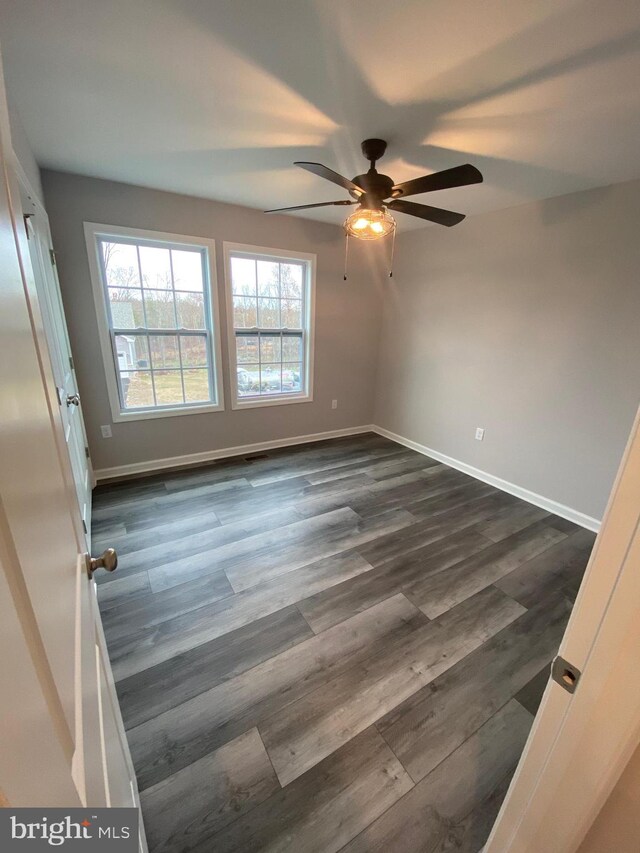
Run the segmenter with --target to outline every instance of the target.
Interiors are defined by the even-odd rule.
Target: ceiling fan
[[[464,219],[466,215],[404,200],[407,196],[483,182],[481,171],[469,164],[458,166],[397,184],[389,176],[379,173],[374,165],[385,154],[387,142],[381,139],[366,139],[361,144],[363,154],[372,164],[367,172],[350,180],[321,164],[310,162],[295,162],[294,164],[347,190],[354,200],[341,200],[268,210],[264,213],[278,213],[329,206],[343,206],[358,205],[357,209],[347,217],[344,224],[347,234],[362,239],[377,239],[395,231],[396,224],[388,209],[413,216],[448,227],[455,225]]]

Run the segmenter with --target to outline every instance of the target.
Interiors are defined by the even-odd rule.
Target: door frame
[[[483,853],[575,853],[618,780],[640,740],[640,673],[636,664],[640,642],[640,428],[639,410],[611,493],[605,515],[558,655],[582,672],[574,694],[570,694],[552,680],[548,682],[543,699],[515,775]]]
[[[64,335],[64,347],[71,357],[71,348],[66,325],[66,319],[57,270],[53,261],[53,273],[50,278],[42,266],[48,262],[40,250],[37,228],[32,227],[33,239],[29,236],[28,227],[25,221],[24,235],[19,234],[19,245],[20,261],[24,268],[24,274],[30,283],[30,289],[35,289],[40,312],[44,340],[40,343],[49,354],[49,362],[53,361],[49,343],[50,336],[58,336],[62,331]],[[16,182],[23,217],[32,216],[36,218],[36,226],[44,226],[45,235],[50,251],[55,259],[51,234],[50,221],[45,207],[29,180],[20,163],[14,155],[9,171],[10,183]],[[83,539],[89,547],[91,540],[91,491],[97,485],[90,455],[82,404],[73,416],[78,417],[85,451],[85,462],[88,488],[86,514],[79,505],[81,522],[85,522],[86,529],[83,529]],[[41,287],[48,290],[52,285],[56,292],[48,294],[50,298],[58,302],[64,326],[62,330],[56,328],[49,306],[41,305],[42,301],[37,293],[36,274],[42,277]],[[57,431],[58,442],[62,438],[65,452],[69,456],[69,448],[63,429]],[[73,377],[74,387],[77,392],[77,376],[73,359],[70,368]],[[57,412],[61,421],[60,410],[62,405],[58,399]],[[77,496],[77,491],[73,482],[72,494]],[[32,247],[37,256],[35,264]]]

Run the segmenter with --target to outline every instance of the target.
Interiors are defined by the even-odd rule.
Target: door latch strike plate
[[[581,671],[560,656],[558,656],[553,660],[551,674],[553,680],[571,694],[575,692],[581,676]]]

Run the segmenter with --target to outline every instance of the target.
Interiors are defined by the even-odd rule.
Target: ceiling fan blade
[[[313,204],[309,204],[283,208],[266,210],[264,213],[274,213],[299,210],[329,206],[340,206],[357,204],[359,202],[352,200],[341,200],[337,201],[333,201]]]
[[[318,163],[297,161],[293,164],[298,166],[329,181],[342,187],[347,190],[357,192],[359,196],[364,192],[362,188],[350,180],[323,165]]]
[[[393,194],[398,193],[402,197],[433,191],[469,185],[482,182],[483,178],[482,173],[470,163],[444,170],[395,185],[392,190]]]
[[[439,224],[449,227],[456,225],[464,219],[465,215],[447,210],[407,201],[400,199],[392,199],[386,206],[399,212],[414,216]]]

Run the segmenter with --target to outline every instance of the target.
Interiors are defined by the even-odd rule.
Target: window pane
[[[298,299],[282,299],[282,327],[294,329],[302,327],[302,301]]]
[[[178,369],[171,371],[154,371],[153,376],[157,403],[158,405],[179,404],[184,403],[182,390],[181,373]]]
[[[256,300],[252,298],[233,296],[234,312],[234,324],[236,328],[247,328],[258,326],[257,315]]]
[[[142,268],[143,288],[160,289],[172,289],[172,283],[169,249],[141,246],[139,247],[141,270]]]
[[[302,361],[302,337],[296,337],[288,335],[284,335],[282,339],[282,360],[288,362],[297,362]]]
[[[258,364],[244,364],[237,368],[237,378],[238,392],[239,396],[249,396],[259,393],[260,385],[260,369]]]
[[[203,257],[201,251],[171,250],[171,254],[173,269],[173,277],[175,289],[182,290],[203,292],[203,280],[202,263]]]
[[[176,324],[174,306],[174,297],[172,291],[160,290],[145,290],[144,295],[147,323],[147,328],[175,328]]]
[[[149,338],[150,343],[152,367],[155,371],[159,368],[179,367],[180,365],[177,336],[153,335]]]
[[[131,372],[124,372],[120,374],[120,381],[123,405],[126,408],[154,407],[154,401],[153,390],[150,371],[146,370]]]
[[[260,336],[260,359],[261,363],[278,363],[282,360],[281,351],[281,340],[280,336]]]
[[[279,263],[275,262],[259,261],[257,263],[258,295],[265,297],[273,297],[277,298],[280,296],[279,281]]]
[[[296,393],[302,391],[302,366],[300,363],[294,364],[288,364],[286,363],[282,365],[282,392]]]
[[[205,369],[190,369],[183,372],[185,396],[186,402],[195,402],[210,401],[211,397],[209,388],[208,371]]]
[[[107,286],[140,288],[139,271],[137,253],[135,245],[101,241],[101,246],[105,269]]]
[[[183,367],[191,367],[206,366],[208,363],[206,337],[184,335],[180,337],[180,343]]]
[[[109,288],[108,293],[109,297],[112,322],[114,328],[131,329],[144,326],[144,317],[142,303],[142,291],[136,290]]]
[[[149,368],[149,362],[148,341],[146,336],[134,335],[116,335],[115,339],[118,367],[120,371],[131,371],[140,368]]]
[[[302,264],[281,264],[281,296],[284,298],[293,298],[302,299],[302,291],[303,269]]]
[[[231,257],[231,267],[232,289],[233,294],[249,296],[256,296],[256,264],[253,259],[249,259],[237,257]]]
[[[236,357],[238,363],[253,363],[258,362],[259,358],[258,347],[258,335],[243,336],[236,335]]]
[[[267,394],[274,393],[279,393],[281,390],[281,367],[279,363],[278,365],[262,365],[261,370],[261,393]]]
[[[205,329],[205,324],[204,298],[203,294],[193,293],[175,293],[178,322],[179,327],[187,329]]]
[[[280,328],[280,299],[258,298],[258,323],[261,328]]]

